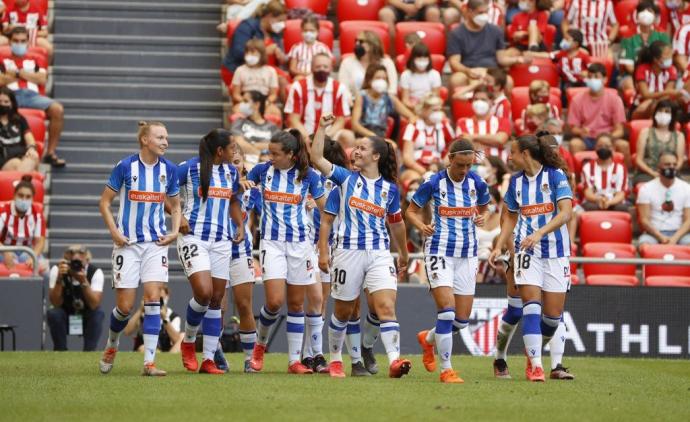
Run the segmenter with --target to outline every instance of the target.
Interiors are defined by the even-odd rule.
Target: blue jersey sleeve
[[[324,209],[324,213],[325,212],[332,215],[338,215],[340,210],[340,188],[337,187],[332,190],[327,199],[326,205]]]
[[[391,188],[388,194],[389,195],[387,213],[388,215],[392,215],[401,212],[400,203],[400,199],[399,192],[396,185],[391,185]]]
[[[352,173],[345,168],[334,164],[331,174],[327,177],[338,185],[342,185],[345,181]]]
[[[187,182],[187,177],[189,168],[189,164],[186,160],[177,166],[177,177],[179,186],[184,186]]]
[[[513,176],[510,181],[508,189],[504,198],[504,202],[509,210],[512,212],[517,212],[520,206],[516,200],[515,195],[515,182],[517,177]]]
[[[241,197],[239,179],[239,172],[233,169],[232,174],[232,190],[233,196],[239,200]]]
[[[323,184],[321,178],[313,169],[309,168],[308,170],[307,177],[309,184],[309,192],[314,199],[318,199],[324,196],[325,192]]]
[[[572,199],[573,196],[569,181],[568,182],[567,176],[559,169],[552,172],[553,184],[555,188],[555,203],[563,199]]]
[[[254,210],[253,211],[260,215],[262,211],[262,204],[261,191],[257,188],[251,189],[250,194],[249,202],[250,202],[249,206],[247,207],[248,211]]]
[[[487,183],[478,175],[476,179],[477,199],[477,204],[480,206],[487,205],[490,201],[490,195]]]
[[[177,166],[171,163],[167,163],[167,181],[166,192],[167,196],[171,197],[175,196],[179,194],[179,190],[178,173]]]
[[[251,181],[258,185],[261,181],[261,176],[267,166],[267,163],[260,163],[262,164],[258,164],[252,168],[249,172],[247,176],[247,180]]]
[[[117,163],[117,164],[112,171],[109,179],[107,183],[107,186],[116,192],[119,192],[121,188],[124,181],[125,175],[125,167],[121,161]]]
[[[428,179],[421,184],[413,196],[412,200],[417,206],[421,208],[425,206],[432,198],[433,188],[431,179]]]

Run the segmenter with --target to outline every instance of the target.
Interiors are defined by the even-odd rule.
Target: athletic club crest
[[[507,298],[475,298],[473,305],[472,313],[469,318],[470,324],[466,329],[460,331],[461,337],[465,345],[471,354],[477,356],[488,356],[493,354],[496,346],[496,337],[501,318],[508,304]]]

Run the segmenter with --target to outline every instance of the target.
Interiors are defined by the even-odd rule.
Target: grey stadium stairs
[[[221,19],[221,3],[217,0],[172,0],[157,2],[122,0],[114,1],[92,0],[61,0],[54,2],[54,27],[55,60],[52,68],[53,96],[65,106],[65,126],[58,152],[69,160],[66,169],[52,170],[48,240],[51,263],[60,259],[65,246],[74,243],[83,243],[91,249],[96,264],[104,269],[110,269],[111,240],[98,211],[98,200],[111,169],[122,158],[137,151],[136,131],[138,120],[161,120],[168,127],[170,147],[166,157],[177,163],[196,154],[200,137],[211,129],[222,126],[222,92],[219,74],[221,38],[214,28]],[[182,275],[174,247],[169,252],[171,275]]]

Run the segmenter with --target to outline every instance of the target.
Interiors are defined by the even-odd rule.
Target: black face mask
[[[608,148],[600,148],[596,150],[596,153],[599,159],[603,160],[607,160],[611,158],[612,156],[612,150]]]
[[[674,179],[676,175],[677,171],[675,168],[665,168],[661,170],[661,175],[666,178],[669,179]]]
[[[357,58],[360,59],[366,54],[366,51],[363,45],[359,44],[356,44],[354,48],[354,53]]]
[[[323,83],[327,81],[330,75],[330,72],[326,71],[314,71],[313,74],[314,80],[320,83]]]
[[[0,106],[0,115],[8,115],[12,111],[12,107],[10,106]]]

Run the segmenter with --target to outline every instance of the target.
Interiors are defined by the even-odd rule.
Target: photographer
[[[79,245],[72,245],[65,251],[63,260],[51,268],[49,279],[49,299],[52,306],[47,313],[47,320],[54,346],[54,350],[59,351],[67,350],[67,335],[84,335],[84,351],[92,351],[96,350],[102,329],[104,314],[100,307],[102,297],[104,278],[102,270],[90,265],[91,254],[86,248]]]

